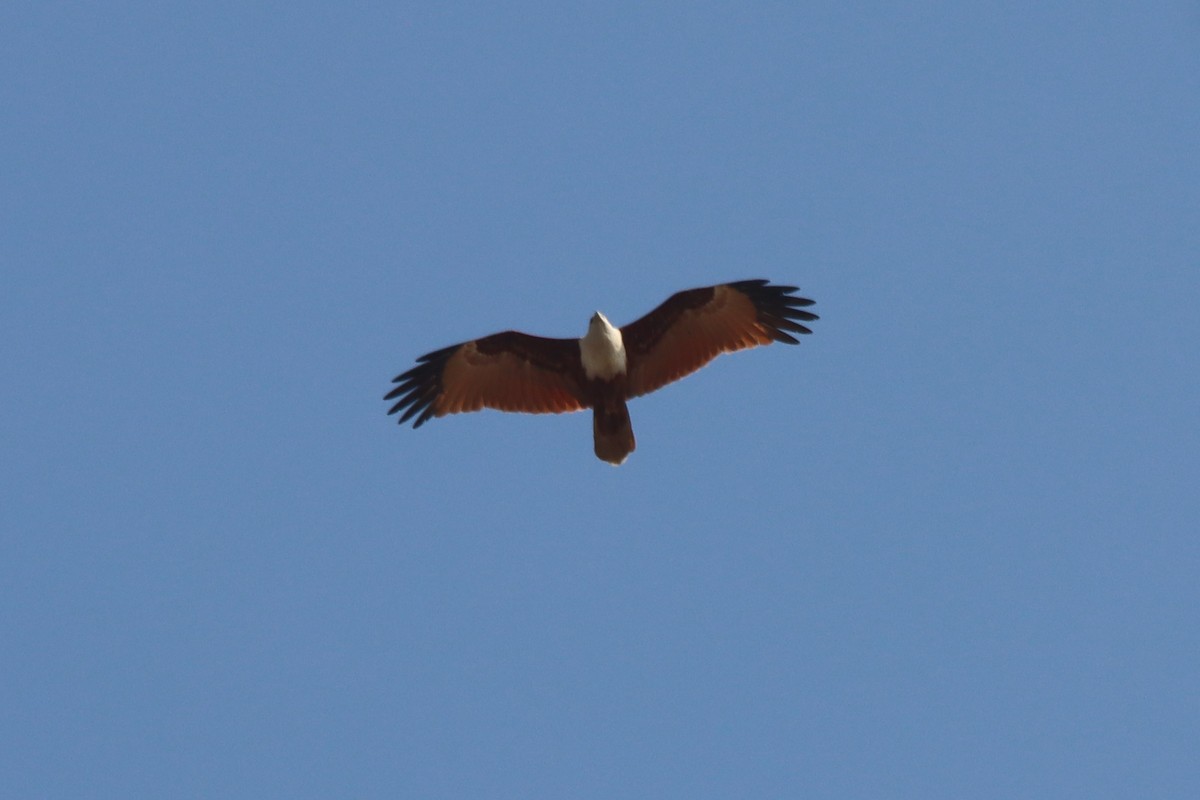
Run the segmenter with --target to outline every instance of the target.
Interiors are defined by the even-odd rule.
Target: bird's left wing
[[[794,295],[798,287],[774,285],[765,280],[748,280],[678,292],[646,316],[620,329],[628,359],[628,396],[635,397],[648,393],[697,370],[722,353],[768,344],[774,341],[797,345],[798,340],[788,333],[810,334],[811,330],[801,323],[818,319],[817,315],[802,309],[813,304],[812,300]]]
[[[506,411],[533,413],[559,413],[579,410],[586,407],[581,395],[579,345],[578,340],[539,337],[510,330],[429,353],[419,358],[416,365],[393,380],[397,385],[385,396],[384,400],[397,400],[388,413],[403,412],[399,420],[402,424],[415,417],[413,428],[419,427],[431,417],[490,408]]]

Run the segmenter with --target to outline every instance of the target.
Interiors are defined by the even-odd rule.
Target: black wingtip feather
[[[799,340],[784,331],[790,331],[801,334],[811,334],[812,330],[798,323],[815,321],[820,318],[815,314],[800,309],[815,304],[811,299],[794,295],[800,287],[770,284],[768,280],[760,279],[733,282],[729,286],[741,292],[749,298],[757,310],[759,322],[765,325],[768,333],[774,340],[788,344],[798,344]]]
[[[397,422],[402,425],[415,417],[413,428],[418,428],[434,414],[433,403],[442,391],[441,379],[445,364],[459,347],[457,345],[428,353],[418,358],[415,366],[394,378],[393,383],[398,384],[384,396],[384,400],[399,400],[387,411],[389,415],[403,412]]]

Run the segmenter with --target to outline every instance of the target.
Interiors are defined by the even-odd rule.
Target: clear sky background
[[[4,797],[823,798],[1200,798],[1200,368],[1200,12],[1194,3],[329,3],[15,3],[0,9],[0,367],[0,792]],[[804,342],[735,355],[630,406],[640,449],[618,470],[593,458],[590,416],[467,415],[399,429],[381,399],[391,378],[428,350],[507,328],[575,338],[595,309],[628,323],[679,289],[756,276],[799,285],[822,317]]]

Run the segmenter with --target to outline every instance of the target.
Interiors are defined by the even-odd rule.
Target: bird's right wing
[[[393,380],[397,385],[385,396],[384,400],[397,400],[388,413],[403,412],[399,420],[402,424],[415,417],[413,428],[419,427],[430,417],[492,408],[504,411],[534,413],[559,413],[580,410],[586,407],[580,388],[581,367],[578,340],[544,338],[510,330],[429,353],[419,358],[416,365]]]

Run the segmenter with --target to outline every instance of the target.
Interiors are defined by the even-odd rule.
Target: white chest
[[[626,371],[626,354],[619,329],[613,327],[604,320],[590,324],[588,332],[580,341],[581,359],[585,374],[590,379],[600,379],[609,380]]]

